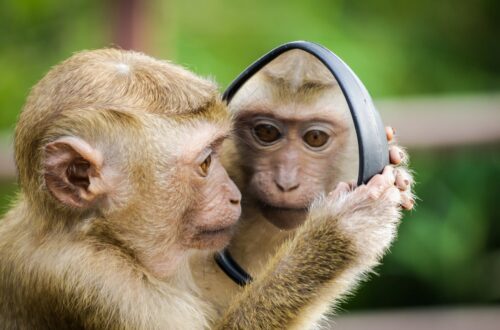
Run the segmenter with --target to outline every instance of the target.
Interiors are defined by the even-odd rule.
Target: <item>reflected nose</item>
[[[283,192],[290,192],[299,188],[300,184],[301,183],[296,183],[288,182],[282,183],[275,181],[275,183],[279,190]]]
[[[291,160],[284,161],[278,166],[274,176],[274,182],[278,189],[282,192],[290,192],[295,190],[299,188],[300,184],[299,176],[300,177],[299,171],[299,167],[296,163]]]

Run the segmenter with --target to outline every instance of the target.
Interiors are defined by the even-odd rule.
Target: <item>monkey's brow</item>
[[[229,133],[225,133],[221,135],[218,135],[209,145],[209,147],[213,149],[219,147],[221,144],[222,146],[223,141],[229,137],[230,135]]]
[[[250,110],[246,110],[244,114],[237,119],[244,120],[256,116],[260,116],[269,117],[283,122],[300,121],[328,122],[325,118],[320,116],[314,115],[313,116],[307,115],[294,117],[288,116],[281,116],[277,114],[271,110],[263,109],[254,109]]]

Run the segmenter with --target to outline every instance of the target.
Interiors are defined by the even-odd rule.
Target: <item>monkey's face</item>
[[[277,58],[248,80],[237,92],[229,103],[230,111],[236,115],[237,151],[245,172],[241,183],[244,188],[243,194],[250,197],[259,205],[265,218],[281,229],[294,229],[305,220],[308,208],[316,197],[329,192],[334,184],[341,180],[349,181],[356,178],[351,169],[357,174],[358,168],[357,140],[353,121],[345,98],[339,86],[329,71],[319,61],[305,57],[303,62],[300,54],[291,58],[300,60],[301,64]]]
[[[146,116],[128,126],[127,134],[106,122],[103,126],[116,128],[116,134],[99,134],[103,141],[92,141],[79,137],[61,137],[45,146],[45,182],[50,193],[60,202],[74,210],[96,215],[96,219],[89,224],[106,227],[107,234],[128,248],[146,267],[159,276],[163,276],[171,271],[172,258],[183,256],[189,249],[203,249],[218,250],[228,244],[241,211],[240,204],[241,194],[220,163],[219,154],[222,142],[229,132],[229,122],[216,123],[205,120],[191,120],[184,123],[157,116]],[[120,117],[123,123],[127,117]],[[98,126],[94,126],[97,131],[101,130]]]
[[[186,124],[175,123],[165,129],[165,138],[175,127],[176,135],[167,139],[180,147],[171,150],[171,146],[162,145],[158,146],[159,151],[163,149],[167,167],[160,171],[157,176],[158,182],[164,182],[159,193],[165,196],[175,196],[169,201],[165,201],[169,210],[178,209],[179,214],[171,221],[175,221],[176,242],[184,248],[207,249],[217,250],[226,246],[233,234],[234,228],[241,212],[240,200],[241,195],[237,187],[229,177],[219,158],[222,143],[228,133],[228,129],[220,125],[208,122],[200,121]],[[171,218],[171,214],[165,214],[165,218]]]
[[[54,68],[33,90],[21,115],[16,132],[16,152],[22,190],[50,221],[62,221],[69,227],[77,227],[89,235],[97,236],[137,259],[147,268],[160,276],[165,276],[176,263],[172,262],[186,255],[191,248],[218,249],[228,243],[232,227],[240,215],[240,194],[220,164],[217,153],[223,139],[230,131],[230,118],[214,84],[170,63],[153,59],[143,54],[109,49],[79,53]]]
[[[241,213],[240,201],[241,195],[237,187],[229,177],[222,165],[219,158],[220,145],[213,145],[202,150],[197,156],[192,166],[193,172],[191,183],[194,192],[191,204],[185,215],[180,227],[180,240],[185,247],[200,249],[221,249],[227,245],[233,234],[235,225]]]
[[[252,198],[257,201],[265,218],[281,229],[290,229],[295,228],[305,220],[308,208],[314,198],[329,191],[338,178],[339,172],[338,167],[343,159],[349,134],[348,128],[337,118],[319,113],[306,117],[295,118],[291,116],[285,117],[279,115],[279,111],[268,112],[260,110],[245,113],[238,117],[238,144],[240,152],[244,155],[243,161],[247,176],[247,187]]]

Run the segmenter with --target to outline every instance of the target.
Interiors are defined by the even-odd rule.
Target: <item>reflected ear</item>
[[[82,139],[75,137],[64,137],[48,144],[44,148],[44,158],[43,163],[45,183],[48,189],[54,197],[64,204],[71,207],[81,209],[90,207],[101,197],[106,193],[105,185],[102,176],[101,171],[103,163],[103,158],[101,152],[95,149]]]

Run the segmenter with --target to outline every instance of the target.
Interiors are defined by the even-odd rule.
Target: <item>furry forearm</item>
[[[331,217],[323,219],[309,219],[293,239],[283,244],[277,253],[268,264],[265,270],[255,282],[249,285],[241,295],[235,299],[219,324],[218,329],[266,329],[285,328],[294,321],[302,310],[311,303],[325,285],[351,265],[356,258],[351,240],[333,225],[337,220]]]

